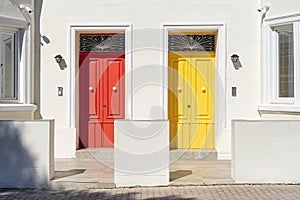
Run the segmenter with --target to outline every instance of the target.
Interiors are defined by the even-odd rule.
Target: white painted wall
[[[169,123],[167,120],[163,121],[128,120],[117,120],[115,123],[115,136],[114,159],[114,176],[116,187],[137,186],[146,186],[169,185]]]
[[[299,172],[300,164],[299,154],[300,148],[299,144],[300,142],[300,121],[266,120],[257,121],[253,120],[233,120],[232,127],[232,174],[234,180],[238,183],[300,183],[300,170]]]
[[[24,18],[18,9],[14,4],[21,3],[27,6],[31,6],[31,0],[26,0],[22,1],[18,0],[0,0],[0,16],[10,17],[11,18],[23,20]]]
[[[268,18],[281,17],[290,15],[299,14],[300,10],[300,2],[296,0],[289,0],[288,3],[280,0],[261,0],[261,5],[268,5],[270,6],[270,10],[268,11],[266,15],[266,19]]]
[[[132,25],[133,29],[132,59],[133,77],[132,118],[136,120],[163,119],[163,114],[161,110],[163,106],[163,81],[162,69],[154,69],[153,74],[137,71],[146,65],[151,69],[151,65],[162,66],[163,62],[163,34],[161,30],[163,26],[172,24],[185,25],[225,23],[226,27],[226,84],[224,88],[226,92],[226,117],[225,126],[217,140],[217,151],[224,155],[223,158],[230,158],[230,120],[234,118],[251,119],[258,119],[257,106],[260,100],[260,15],[256,10],[259,4],[259,0],[247,1],[232,0],[220,1],[216,0],[208,1],[201,0],[179,1],[158,0],[142,1],[137,0],[127,1],[116,0],[104,1],[94,1],[90,3],[84,3],[79,0],[54,0],[43,2],[41,17],[41,33],[49,38],[51,42],[42,46],[41,61],[41,109],[42,117],[56,119],[56,134],[57,140],[62,140],[74,141],[76,136],[74,127],[69,127],[70,81],[70,68],[75,67],[70,65],[70,53],[71,49],[70,38],[70,26]],[[75,149],[73,145],[66,145],[62,142],[56,144],[55,151],[57,157],[67,157],[74,155]],[[53,57],[60,53],[67,62],[68,68],[64,70],[60,70]],[[237,71],[233,67],[230,57],[234,52],[239,55],[243,68]],[[238,86],[238,97],[230,97],[230,89],[232,85]],[[64,97],[57,97],[57,86],[62,86],[64,90]],[[148,80],[143,77],[156,79],[158,84],[149,84]],[[147,85],[142,88],[143,82]]]
[[[2,141],[0,147],[0,158],[1,162],[0,169],[0,188],[44,188],[49,186],[50,180],[54,175],[54,120],[32,120],[28,121],[0,121],[0,141]]]

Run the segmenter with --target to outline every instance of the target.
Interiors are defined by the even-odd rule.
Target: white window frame
[[[23,20],[15,19],[8,17],[0,16],[0,29],[2,32],[6,32],[10,33],[15,32],[16,36],[15,42],[17,42],[16,50],[16,54],[17,74],[17,79],[16,83],[17,93],[17,99],[0,99],[0,112],[9,111],[32,111],[36,110],[36,106],[31,103],[31,88],[32,84],[31,81],[32,77],[32,73],[30,61],[30,40],[30,33],[31,27],[29,23]]]
[[[262,93],[262,105],[259,105],[258,110],[268,110],[287,111],[294,110],[290,107],[295,107],[296,111],[299,107],[300,103],[300,74],[299,76],[300,68],[300,59],[298,55],[300,54],[300,15],[289,16],[269,19],[264,20],[262,28]],[[279,73],[278,62],[278,34],[273,29],[278,26],[284,25],[293,24],[294,46],[294,97],[279,97],[279,82],[278,77]]]

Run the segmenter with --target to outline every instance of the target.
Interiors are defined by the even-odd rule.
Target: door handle
[[[89,87],[89,91],[92,92],[94,91],[93,87]]]
[[[106,104],[103,104],[103,108],[106,108]]]
[[[177,89],[178,92],[181,92],[182,91],[181,87],[178,86]]]
[[[115,87],[116,86],[112,87],[112,90],[115,92],[117,92],[117,88]]]
[[[201,87],[201,90],[204,94],[206,92],[206,88],[205,87]]]

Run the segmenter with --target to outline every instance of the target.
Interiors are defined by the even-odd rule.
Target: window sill
[[[37,110],[37,106],[33,104],[1,104],[0,102],[0,112],[33,112]]]
[[[258,106],[258,110],[261,114],[270,113],[296,113],[300,114],[300,105],[293,105],[275,104],[267,104],[265,105],[260,105]]]

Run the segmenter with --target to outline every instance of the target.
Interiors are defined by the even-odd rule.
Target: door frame
[[[164,98],[163,104],[166,115],[163,117],[168,120],[168,30],[176,30],[181,31],[187,30],[204,31],[217,31],[216,51],[215,56],[216,61],[215,82],[215,105],[214,103],[215,137],[216,141],[214,142],[217,150],[217,140],[220,136],[222,128],[226,128],[226,81],[226,65],[227,61],[226,57],[227,53],[226,48],[226,23],[205,23],[203,24],[196,24],[192,25],[184,24],[169,24],[163,25],[163,48],[164,52],[163,59],[164,72],[163,72],[164,90],[163,94]]]
[[[76,137],[78,140],[79,132],[76,128],[79,128],[78,123],[79,110],[78,108],[79,104],[79,100],[76,96],[79,94],[78,88],[79,86],[77,82],[76,82],[79,77],[76,74],[77,68],[79,67],[77,62],[78,54],[78,45],[76,33],[85,32],[110,31],[110,30],[121,31],[125,31],[125,119],[132,119],[132,99],[130,94],[132,89],[132,59],[131,55],[132,43],[132,25],[109,25],[105,26],[70,26],[70,45],[71,47],[69,51],[70,53],[70,83],[69,93],[70,91],[69,98],[69,121],[68,123],[70,128],[75,128],[77,135]]]

